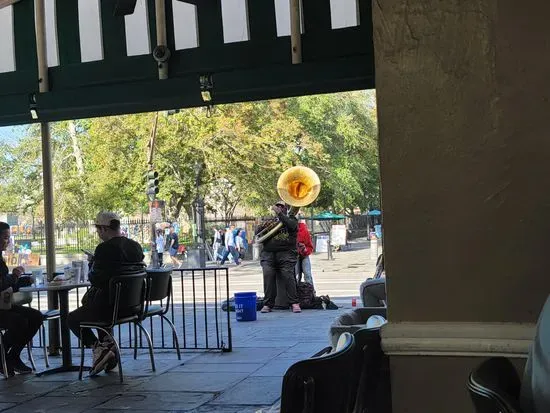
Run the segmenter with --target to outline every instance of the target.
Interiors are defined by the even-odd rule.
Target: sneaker
[[[117,358],[115,353],[113,351],[114,357],[108,360],[105,366],[104,370],[105,372],[109,372],[114,369],[118,366],[118,363]]]
[[[292,304],[292,312],[295,313],[301,313],[302,310],[301,309],[299,304]]]
[[[116,354],[117,356],[117,352],[116,347],[114,342],[111,338],[107,336],[103,342],[102,345],[109,348],[110,350],[115,356],[114,358],[110,358],[106,364],[104,369],[106,373],[112,370],[117,367],[118,364]]]
[[[262,313],[267,313],[272,312],[272,309],[271,308],[267,306],[263,306],[260,311]]]
[[[106,364],[113,358],[115,358],[115,354],[111,350],[108,345],[99,342],[94,345],[93,350],[93,363],[92,367],[90,371],[90,376],[94,376],[100,373],[104,369]]]
[[[21,374],[27,374],[32,373],[32,368],[24,364],[22,360],[21,360],[19,356],[16,356],[12,358],[8,358],[7,362],[8,366],[8,374],[11,374],[11,372],[15,372]]]

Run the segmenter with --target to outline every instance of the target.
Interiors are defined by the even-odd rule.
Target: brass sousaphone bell
[[[301,207],[311,204],[318,197],[321,187],[319,176],[311,169],[303,166],[295,166],[288,169],[281,174],[277,183],[277,191],[282,200],[286,203],[291,206],[290,214],[296,215]],[[256,243],[263,243],[277,232],[281,228],[283,224],[278,222],[271,222],[256,235]]]

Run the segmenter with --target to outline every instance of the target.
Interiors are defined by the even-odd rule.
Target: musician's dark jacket
[[[263,243],[263,251],[269,252],[292,251],[296,251],[296,243],[298,228],[298,221],[294,215],[287,215],[283,213],[279,213],[277,217],[283,225],[281,229]],[[259,230],[261,230],[260,226]]]

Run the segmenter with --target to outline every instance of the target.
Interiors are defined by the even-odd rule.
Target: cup
[[[76,282],[81,282],[81,271],[82,273],[81,267],[73,267],[72,270],[73,281]]]
[[[86,261],[82,261],[82,265],[81,280],[83,282],[87,282],[88,280],[88,275],[89,269],[88,262]]]
[[[69,280],[72,276],[73,274],[71,266],[65,266],[64,269],[64,276],[65,280]]]
[[[32,271],[32,277],[34,280],[35,285],[39,286],[44,284],[44,278],[42,269],[36,269]]]

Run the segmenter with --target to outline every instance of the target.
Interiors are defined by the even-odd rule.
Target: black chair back
[[[163,304],[161,302],[162,314],[166,314],[168,312],[172,295],[172,276],[171,278],[172,269],[160,271],[156,270],[147,272],[147,290],[145,311],[143,316],[147,316],[152,301],[157,301],[166,300]]]
[[[469,392],[477,413],[522,413],[519,404],[519,399],[521,384],[517,371],[508,359],[501,357],[495,357],[487,360],[480,364],[475,370],[471,372],[467,385]]]
[[[110,303],[113,307],[113,322],[120,318],[126,317],[132,315],[142,316],[144,308],[146,289],[146,272],[142,269],[138,270],[132,270],[122,271],[121,275],[111,278],[109,283],[110,299]]]
[[[345,332],[346,336],[346,341],[341,350],[325,356],[312,358],[297,362],[288,369],[283,379],[281,399],[281,413],[323,413],[346,412],[349,407],[351,391],[351,380],[354,361],[354,355],[355,341],[352,335]]]
[[[158,301],[166,299],[170,297],[171,291],[172,271],[173,270],[169,269],[165,271],[161,271],[147,272],[147,301]]]

